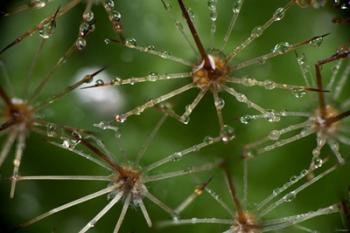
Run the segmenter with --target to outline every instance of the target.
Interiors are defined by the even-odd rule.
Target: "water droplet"
[[[290,46],[291,45],[287,42],[281,42],[277,44],[276,44],[272,51],[274,53],[281,54],[285,53],[289,50]]]
[[[179,160],[180,158],[181,160],[182,154],[181,152],[175,152],[177,153],[172,154],[170,158],[171,163],[172,162],[175,162]]]
[[[317,48],[321,46],[324,40],[325,39],[321,36],[319,37],[318,37],[311,41],[309,43],[313,46]]]
[[[83,13],[83,20],[87,22],[92,22],[94,18],[94,13],[91,11],[87,11]]]
[[[136,39],[132,38],[131,39],[127,39],[125,43],[126,46],[130,48],[135,48],[137,45]]]
[[[240,122],[244,124],[248,124],[252,119],[250,115],[245,115],[247,116],[243,116],[240,118]]]
[[[158,74],[154,72],[150,72],[152,73],[149,73],[148,77],[147,75],[147,80],[150,81],[152,81],[153,82],[158,80]]]
[[[49,137],[53,137],[57,136],[57,125],[53,123],[49,123],[47,126],[47,136]]]
[[[279,8],[274,12],[273,16],[275,21],[280,21],[285,15],[285,9],[283,8]]]
[[[116,10],[113,10],[109,16],[110,20],[116,23],[120,22],[121,18],[122,18],[122,16],[120,12]]]
[[[316,169],[322,167],[323,163],[323,160],[320,158],[316,158],[313,162],[315,170]]]
[[[204,143],[208,143],[209,144],[214,142],[214,138],[210,136],[206,136],[208,137],[205,137],[203,141]]]
[[[265,80],[263,83],[263,84],[265,88],[266,89],[271,90],[276,88],[276,83],[270,80]]]
[[[220,110],[224,108],[225,104],[225,103],[224,99],[220,98],[219,98],[215,101],[215,105],[219,110],[220,108]]]
[[[43,26],[39,31],[39,35],[44,39],[49,39],[53,34],[55,30],[56,26],[56,25],[55,21],[51,21],[47,23],[43,25]]]
[[[226,143],[227,142],[228,142],[234,139],[235,137],[235,133],[233,128],[227,125],[224,125],[224,126],[221,132],[221,140]]]
[[[115,116],[115,121],[118,123],[124,123],[126,121],[127,117],[127,116],[123,114],[119,114]]]
[[[80,37],[78,37],[75,43],[76,48],[79,50],[81,50],[85,48],[87,44],[86,40],[84,38]]]
[[[293,191],[289,193],[284,196],[283,199],[285,202],[289,202],[293,201],[296,197],[296,195],[297,195],[295,191]]]
[[[91,28],[89,23],[85,22],[81,23],[81,24],[79,28],[79,35],[82,37],[86,36],[90,30]]]
[[[107,46],[108,45],[111,43],[111,40],[107,38],[104,40],[104,42]]]
[[[187,10],[189,15],[192,20],[196,19],[195,18],[195,15],[191,8],[188,8]]]
[[[270,136],[268,136],[270,140],[278,140],[280,138],[281,134],[279,130],[272,130],[269,135]]]
[[[104,5],[105,9],[109,11],[110,11],[114,8],[115,4],[113,0],[105,0]]]
[[[104,85],[104,81],[101,79],[97,79],[95,82],[95,86],[103,86]]]
[[[263,32],[263,28],[260,26],[258,26],[254,28],[251,33],[251,36],[256,38],[261,36]]]
[[[240,8],[241,2],[243,0],[236,0],[233,4],[232,10],[233,14],[238,14],[240,12]]]
[[[305,89],[303,88],[293,88],[292,91],[295,97],[298,98],[302,98],[306,93]]]
[[[237,94],[236,99],[240,102],[246,102],[247,101],[247,97],[243,94]]]

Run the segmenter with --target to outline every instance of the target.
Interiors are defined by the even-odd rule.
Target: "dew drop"
[[[268,136],[270,140],[274,140],[275,141],[279,139],[281,135],[280,131],[278,130],[272,130],[269,135],[270,136]]]
[[[296,98],[300,98],[305,97],[303,96],[307,93],[306,92],[304,88],[293,88],[292,91],[294,95]]]
[[[126,46],[130,48],[135,48],[137,44],[136,39],[132,38],[131,39],[127,39],[125,43]]]
[[[103,86],[104,85],[104,81],[101,79],[97,79],[95,82],[95,86]]]
[[[242,116],[240,119],[240,122],[244,124],[248,124],[252,119],[251,116],[247,115],[246,116]]]
[[[75,43],[75,45],[78,50],[82,50],[86,47],[87,43],[85,39],[81,37],[78,37]]]
[[[203,142],[206,143],[210,144],[214,142],[214,138],[210,136],[208,136],[204,138]]]
[[[122,18],[122,16],[120,12],[116,10],[113,10],[109,16],[110,20],[116,23],[120,22],[121,18]]]
[[[110,11],[114,8],[115,4],[113,0],[105,0],[104,5],[105,9]]]
[[[224,125],[224,126],[221,132],[221,140],[226,143],[234,139],[235,137],[235,133],[233,128],[227,125]]]
[[[263,30],[261,26],[258,26],[256,27],[252,30],[251,35],[252,37],[256,38],[261,36],[263,32]]]
[[[325,39],[321,36],[319,37],[318,37],[311,41],[309,43],[313,46],[317,48],[321,46],[324,40]]]
[[[273,16],[275,21],[279,21],[283,19],[285,15],[285,9],[283,8],[279,8],[274,12]]]
[[[55,30],[56,26],[55,21],[51,21],[47,23],[43,25],[43,26],[39,31],[39,35],[44,39],[49,39],[53,34]]]
[[[47,126],[47,136],[49,137],[53,137],[57,136],[57,125],[53,123],[49,123]]]
[[[104,40],[104,42],[107,46],[108,45],[111,43],[111,40],[107,38]]]
[[[215,101],[215,105],[219,110],[220,108],[220,110],[224,108],[225,104],[225,103],[224,99],[220,98],[219,98]]]
[[[277,44],[276,44],[272,51],[273,53],[282,54],[287,52],[290,47],[290,44],[287,42],[281,42]]]
[[[115,116],[115,121],[118,123],[124,123],[126,121],[127,117],[127,116],[123,114],[119,114]]]
[[[87,22],[92,22],[94,18],[94,13],[91,11],[87,11],[83,13],[83,17],[82,15],[84,21]]]
[[[152,81],[153,82],[158,80],[158,74],[154,72],[150,72],[152,73],[149,73],[148,77],[147,75],[147,80],[150,81]]]
[[[283,199],[285,202],[289,202],[293,201],[296,197],[296,193],[297,192],[293,191],[289,193],[284,196]]]

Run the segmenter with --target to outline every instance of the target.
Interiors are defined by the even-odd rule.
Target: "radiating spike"
[[[342,143],[346,145],[350,145],[350,138],[343,135],[337,135],[336,138]]]
[[[16,148],[15,157],[13,162],[14,168],[13,167],[13,172],[11,180],[11,185],[10,198],[14,198],[15,191],[17,182],[17,178],[19,173],[19,169],[20,167],[23,154],[26,144],[26,137],[25,132],[20,132],[18,135],[17,143]]]
[[[250,108],[252,108],[256,110],[261,113],[266,113],[266,110],[248,99],[245,95],[238,92],[234,89],[230,87],[224,85],[223,88],[226,92],[235,97],[237,101],[245,104]]]
[[[209,180],[200,185],[196,187],[192,193],[183,201],[178,206],[175,210],[175,211],[178,216],[182,212],[197,198],[203,194],[203,192],[208,185],[212,178],[209,179]]]
[[[185,73],[164,74],[162,74],[150,73],[149,75],[140,77],[132,77],[125,79],[121,79],[118,77],[114,78],[112,81],[108,82],[102,82],[99,80],[96,81],[96,84],[89,86],[83,87],[82,89],[92,88],[97,87],[111,86],[132,85],[139,83],[146,82],[153,82],[165,80],[170,80],[177,79],[188,78],[192,76],[192,72],[187,72]]]
[[[156,205],[162,209],[166,212],[173,216],[175,216],[175,214],[174,210],[173,210],[165,204],[152,194],[151,193],[147,191],[144,196]]]
[[[128,194],[128,195],[124,201],[124,202],[119,218],[115,227],[113,233],[118,233],[121,226],[124,220],[128,209],[130,204],[131,198],[131,194]]]
[[[331,79],[330,80],[327,86],[328,91],[329,90],[333,90],[333,87],[335,82],[340,69],[343,63],[343,60],[339,60],[333,68],[332,73]]]
[[[67,94],[80,87],[81,85],[92,82],[95,76],[97,75],[105,69],[106,68],[102,68],[97,71],[91,74],[86,75],[85,77],[73,84],[64,89],[63,91],[55,95],[41,103],[36,106],[35,105],[34,111],[38,111],[38,110],[43,108],[51,104],[58,99],[61,98]]]
[[[141,199],[136,203],[138,203],[138,207],[139,206],[144,217],[146,221],[148,226],[151,227],[152,227],[152,222],[147,210],[147,208],[146,208],[142,199]]]
[[[7,68],[5,63],[0,57],[0,67],[2,74],[2,75],[5,80],[7,84],[7,91],[8,91],[10,96],[16,96],[15,92],[14,91],[13,84],[12,84],[8,69]],[[2,98],[3,98],[4,89],[0,86],[1,92],[3,93],[0,93]]]
[[[236,22],[241,10],[241,8],[244,2],[244,0],[238,0],[234,2],[232,8],[232,13],[233,13],[231,18],[230,23],[224,37],[223,44],[221,50],[225,50],[224,49],[228,42],[232,32],[235,26]]]
[[[283,7],[276,10],[271,18],[261,26],[259,26],[252,30],[252,31],[249,37],[235,48],[233,50],[227,57],[226,61],[227,63],[231,61],[234,57],[242,51],[256,39],[260,37],[264,32],[266,30],[275,22],[280,21],[284,16],[287,10],[294,4],[294,0],[292,0],[287,3],[287,5]]]
[[[295,43],[296,44],[290,44],[287,42],[278,43],[272,50],[271,52],[262,55],[249,60],[247,60],[243,62],[236,65],[233,65],[232,69],[234,70],[238,70],[257,64],[264,64],[266,61],[278,56],[280,56],[291,52],[294,51],[300,47],[307,45],[312,45],[315,41],[319,41],[330,34],[326,34],[322,35],[313,37],[310,39]]]
[[[260,212],[260,216],[262,217],[276,208],[282,204],[291,202],[299,193],[313,184],[322,178],[326,176],[338,168],[338,167],[339,166],[335,165],[323,172],[309,180],[292,191],[286,194],[282,197],[265,208]]]
[[[164,123],[167,118],[167,115],[163,115],[159,122],[156,125],[149,136],[144,144],[141,148],[136,157],[137,164],[138,163],[139,163],[147,150],[149,146],[154,139],[156,135],[157,135],[159,130]]]
[[[107,181],[111,182],[112,180],[113,179],[109,176],[75,176],[77,175],[71,176],[54,176],[50,175],[52,176],[19,176],[17,177],[17,181],[39,180],[53,180],[60,181],[64,180],[79,181]]]
[[[91,220],[78,232],[80,233],[84,233],[88,231],[89,229],[93,228],[98,221],[116,204],[122,198],[123,194],[124,193],[120,192],[102,209],[92,220]]]
[[[207,187],[206,186],[205,190],[219,205],[223,207],[227,213],[233,216],[233,212],[228,206],[220,197],[217,193]]]
[[[27,10],[32,9],[41,9],[47,6],[47,4],[51,2],[52,1],[40,0],[31,0],[26,3],[23,3],[3,12],[3,16],[11,16]]]
[[[258,150],[258,154],[259,154],[276,149],[283,146],[299,140],[308,136],[314,133],[314,130],[310,129],[304,129],[306,130],[302,130],[299,134],[293,136],[286,139],[279,140],[272,144],[264,147],[264,148]]]
[[[17,130],[16,132],[15,130],[10,132],[6,140],[1,149],[0,158],[0,168],[7,157],[16,139],[17,135]]]
[[[160,174],[146,177],[144,182],[146,183],[173,178],[175,177],[182,176],[199,172],[208,171],[218,167],[218,165],[221,163],[217,162],[215,163],[209,163],[199,166],[189,167],[185,169],[182,170],[165,173]]]
[[[179,219],[167,221],[163,221],[157,224],[157,226],[161,227],[165,227],[177,225],[197,224],[216,224],[229,225],[233,224],[233,221],[231,219],[227,219],[209,218],[193,218],[191,219]]]
[[[190,120],[188,120],[193,111],[202,99],[207,92],[208,89],[201,89],[197,96],[196,97],[191,104],[187,105],[185,108],[185,112],[181,115],[180,120],[181,118],[183,122],[187,122]]]
[[[297,215],[282,218],[265,222],[263,226],[262,232],[274,231],[278,231],[305,221],[319,216],[332,214],[336,213],[340,210],[339,209],[337,205],[333,205],[313,211],[308,212]]]
[[[214,104],[218,119],[219,122],[220,132],[223,133],[225,126],[224,120],[222,112],[222,110],[224,106],[224,100],[220,98],[217,90],[214,90],[212,91],[214,99]]]
[[[172,91],[157,98],[149,100],[144,104],[137,107],[124,114],[119,115],[119,114],[115,116],[115,120],[117,123],[121,123],[125,121],[128,117],[134,115],[138,115],[140,114],[147,109],[155,106],[156,105],[169,99],[195,87],[195,84],[191,83]]]
[[[328,140],[327,142],[329,146],[333,152],[333,153],[335,156],[339,164],[345,164],[345,161],[339,150],[339,143],[336,142],[332,140]]]
[[[307,62],[305,53],[299,54],[296,52],[295,51],[297,63],[302,74],[302,76],[306,85],[309,86],[314,83],[312,75],[310,71],[310,67],[308,63]]]
[[[82,203],[93,199],[111,192],[114,190],[115,190],[116,186],[114,185],[103,189],[91,194],[85,196],[81,198],[75,200],[71,202],[69,202],[65,204],[50,210],[20,225],[20,227],[26,227],[43,219],[54,214],[64,210]]]
[[[170,155],[147,166],[147,167],[143,170],[148,172],[165,164],[169,162],[175,162],[181,159],[185,156],[193,152],[196,152],[208,146],[218,142],[221,141],[221,137],[216,137],[214,138],[205,138],[205,140],[204,141],[200,143],[185,149],[184,150],[173,153]]]
[[[345,70],[339,80],[335,87],[334,94],[333,98],[336,100],[339,98],[341,93],[344,88],[346,81],[347,81],[350,74],[350,63],[345,69]]]

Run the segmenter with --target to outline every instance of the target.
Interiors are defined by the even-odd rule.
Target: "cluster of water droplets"
[[[82,137],[80,133],[76,131],[73,131],[69,137],[63,136],[60,138],[63,140],[61,145],[63,146],[61,147],[72,150],[81,142]]]
[[[87,44],[86,39],[85,39],[87,35],[95,30],[95,26],[94,13],[91,11],[85,11],[82,16],[83,20],[79,27],[79,34],[77,40],[76,38],[75,47],[79,50],[81,50],[85,48]]]
[[[116,137],[119,138],[121,137],[121,133],[119,128],[113,125],[106,123],[102,121],[101,122],[93,124],[93,126],[99,128],[103,130],[110,130],[114,132]]]
[[[216,25],[215,23],[217,19],[217,0],[208,0],[208,5],[210,21],[212,22],[211,27],[211,29],[210,29],[213,34],[216,30]]]
[[[123,30],[122,26],[121,21],[122,16],[120,12],[115,9],[115,4],[114,0],[105,0],[104,3],[104,7],[108,14],[109,19],[112,23],[113,27],[116,32],[121,33]]]

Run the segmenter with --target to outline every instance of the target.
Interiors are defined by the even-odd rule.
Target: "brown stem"
[[[183,0],[178,0],[178,3],[185,18],[188,26],[191,32],[193,38],[200,53],[202,58],[204,61],[204,65],[206,69],[212,69],[208,55],[201,41],[197,31],[186,8],[183,2]]]
[[[341,59],[347,58],[350,53],[350,49],[342,49],[335,54],[330,57],[320,61],[315,64],[316,75],[317,85],[319,90],[323,90],[323,85],[321,73],[321,67],[325,64]],[[319,100],[321,117],[326,118],[326,108],[325,97],[323,92],[318,92],[319,94]]]
[[[222,167],[224,171],[225,176],[228,182],[228,187],[230,191],[232,199],[234,203],[239,216],[243,216],[244,215],[242,206],[239,199],[238,198],[235,185],[233,180],[230,174],[229,170],[225,164],[223,164]]]
[[[9,120],[0,125],[0,132],[7,129],[13,125],[16,124],[16,123],[17,122],[12,119]]]
[[[326,124],[329,125],[330,125],[341,120],[350,116],[350,110],[345,112],[344,112],[333,117],[327,119]]]

